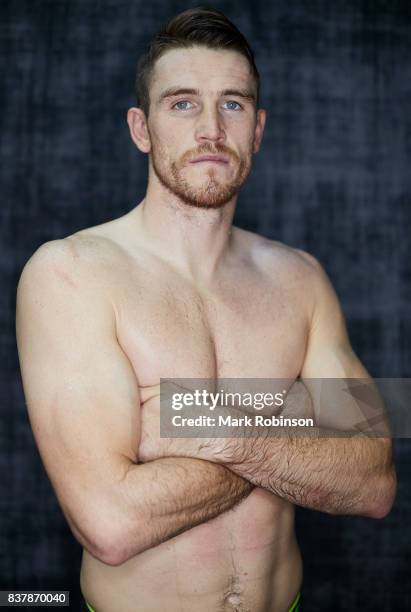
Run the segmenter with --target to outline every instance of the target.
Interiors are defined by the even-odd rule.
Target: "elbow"
[[[378,484],[378,495],[374,498],[372,506],[368,509],[367,516],[376,519],[383,519],[389,514],[394,504],[397,490],[397,480],[395,470],[393,467],[389,473],[383,477],[380,477],[380,481]]]
[[[115,519],[111,519],[109,523],[102,521],[96,521],[93,529],[93,533],[89,534],[87,549],[94,557],[103,563],[110,566],[120,566],[136,555],[142,552],[143,548],[140,544],[135,533],[132,538],[130,532],[121,521],[120,517],[116,517]]]
[[[81,537],[78,536],[78,530],[72,531],[81,545],[97,560],[107,565],[114,566],[118,566],[125,562],[123,546],[123,539],[118,529],[114,530],[112,526],[108,528],[100,523],[100,521],[96,522],[86,536],[84,530]]]
[[[93,539],[93,545],[90,550],[91,554],[104,564],[115,567],[122,565],[137,555],[151,547],[144,537],[145,532],[140,521],[136,520],[132,529],[127,528],[124,521],[122,525],[119,519],[115,526],[111,525],[107,528],[102,527]]]
[[[106,537],[104,539],[100,538],[93,542],[92,546],[90,546],[89,551],[93,556],[103,563],[110,566],[120,566],[128,560],[121,542],[117,540],[111,540]]]
[[[150,524],[145,516],[140,516],[135,513],[129,514],[125,509],[126,504],[120,509],[119,505],[106,498],[102,501],[100,497],[99,504],[84,508],[82,512],[75,515],[66,509],[65,514],[74,536],[83,547],[97,560],[109,566],[119,566],[154,545],[150,540],[151,531],[149,527]]]
[[[150,546],[149,538],[150,534],[148,527],[149,523],[146,516],[139,516],[135,513],[128,513],[126,509],[127,503],[118,504],[118,498],[114,501],[108,496],[103,497],[96,493],[91,496],[89,504],[81,506],[66,503],[60,500],[63,511],[74,537],[87,552],[99,561],[110,566],[120,566]]]
[[[82,522],[78,521],[66,511],[65,515],[73,535],[83,549],[100,562],[114,566],[121,565],[124,561],[122,551],[121,540],[118,533],[114,534],[112,529],[107,529],[107,525],[102,524],[100,516],[98,520],[90,521],[88,518]]]
[[[120,533],[118,529],[111,530],[101,535],[94,540],[91,552],[98,560],[107,565],[115,567],[123,564],[146,549],[138,540],[130,537],[130,534]]]

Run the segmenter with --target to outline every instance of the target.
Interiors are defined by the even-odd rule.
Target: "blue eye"
[[[238,102],[234,101],[229,101],[224,104],[229,105],[231,106],[227,109],[230,110],[239,110],[242,108],[240,104]],[[233,105],[236,105],[236,107],[233,107]]]
[[[188,110],[190,109],[186,106],[182,106],[180,105],[185,105],[192,104],[188,101],[186,100],[182,100],[180,101],[179,101],[173,105],[173,108],[175,108],[178,110]]]

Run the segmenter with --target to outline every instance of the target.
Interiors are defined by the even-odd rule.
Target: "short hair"
[[[258,103],[260,88],[260,77],[255,62],[253,52],[245,37],[223,13],[213,8],[200,7],[187,10],[170,19],[150,41],[148,51],[138,61],[135,85],[135,91],[138,105],[148,117],[150,104],[149,91],[151,78],[156,61],[166,52],[171,49],[186,48],[197,46],[202,46],[212,49],[225,49],[237,51],[247,59],[252,74],[256,84],[256,105]]]

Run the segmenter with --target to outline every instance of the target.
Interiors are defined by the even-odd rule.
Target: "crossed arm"
[[[138,463],[141,426],[138,387],[132,367],[117,341],[115,314],[103,284],[96,287],[97,271],[77,259],[66,240],[44,245],[26,266],[19,284],[17,311],[17,337],[24,389],[31,423],[43,462],[74,535],[89,552],[104,562],[115,565],[229,509],[250,493],[255,484],[295,503],[330,512],[348,512],[380,517],[389,510],[395,489],[390,440],[319,440],[314,444],[309,440],[269,439],[266,446],[247,439],[230,440],[230,450],[209,446],[202,455],[190,446],[169,447],[165,457],[160,444],[157,457],[143,464]],[[309,346],[302,375],[307,377],[338,376],[335,364],[342,355],[345,370],[340,375],[351,376],[353,363],[356,376],[363,376],[365,371],[350,351],[344,333],[342,318],[338,331],[335,325],[335,296],[319,270],[317,283],[327,289],[325,297],[319,300],[313,316]],[[366,494],[359,496],[371,473],[375,493],[373,503],[365,505]],[[353,465],[359,476],[353,479]]]
[[[164,456],[198,457],[225,466],[248,481],[298,505],[333,514],[355,514],[376,518],[384,518],[392,507],[396,491],[396,476],[392,458],[392,444],[387,426],[371,430],[372,436],[352,434],[352,425],[364,417],[355,401],[347,403],[342,411],[341,394],[328,394],[328,406],[318,402],[318,379],[357,379],[370,388],[370,396],[383,419],[383,406],[377,406],[379,398],[372,390],[372,379],[351,348],[343,315],[335,292],[324,270],[314,258],[304,252],[313,269],[310,280],[315,299],[313,306],[309,340],[301,375],[311,393],[306,392],[316,418],[321,424],[320,429],[308,430],[304,436],[283,431],[277,436],[264,435],[264,431],[253,437],[194,439],[175,438],[159,440],[155,447],[142,448],[145,461]],[[146,416],[146,429],[153,429],[153,416]],[[306,398],[300,394],[301,399],[308,405]]]

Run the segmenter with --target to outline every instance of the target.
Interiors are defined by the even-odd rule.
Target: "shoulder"
[[[113,276],[109,271],[119,257],[115,247],[110,241],[97,236],[80,233],[65,238],[46,242],[38,248],[26,263],[21,273],[17,289],[17,307],[24,305],[34,308],[38,305],[49,302],[55,304],[75,300],[81,300],[85,303],[106,302],[100,298],[107,297],[107,279]]]
[[[28,277],[59,276],[63,279],[70,280],[86,278],[90,280],[100,278],[100,273],[108,270],[117,263],[120,258],[124,256],[124,252],[115,241],[106,236],[94,231],[94,227],[74,233],[64,238],[49,241],[41,245],[33,254],[26,263],[22,271],[20,282]]]
[[[340,307],[336,292],[323,264],[312,253],[275,241],[268,241],[275,244],[265,246],[267,251],[271,251],[271,255],[267,255],[267,259],[270,263],[271,274],[284,274],[283,279],[287,286],[295,289],[303,302],[308,306],[311,321],[313,321],[324,306],[328,308],[332,305],[335,314]]]
[[[276,240],[272,240],[250,232],[245,232],[241,237],[248,253],[248,257],[257,273],[262,276],[267,285],[280,286],[281,291],[294,298],[300,306],[306,310],[308,318],[312,323],[323,306],[332,307],[335,313],[339,308],[339,302],[333,286],[323,264],[312,254],[306,251]]]
[[[317,277],[318,278],[326,273],[322,265],[316,257],[306,251],[290,246],[283,242],[266,238],[257,234],[236,228],[238,239],[248,253],[255,266],[268,274],[281,273],[297,275],[312,280]]]
[[[117,314],[115,298],[113,291],[112,274],[107,275],[104,263],[109,248],[96,241],[71,236],[67,238],[47,242],[40,246],[25,265],[18,282],[16,301],[16,331],[19,344],[30,342],[39,335],[50,349],[57,338],[60,345],[64,337],[69,342],[75,341],[79,347],[83,340],[94,333],[107,334],[110,338],[114,337]]]
[[[39,281],[44,277],[51,275],[52,279],[56,273],[68,271],[74,267],[75,256],[69,238],[47,241],[39,247],[27,261],[22,271],[19,282],[19,289],[29,283],[35,283]]]

